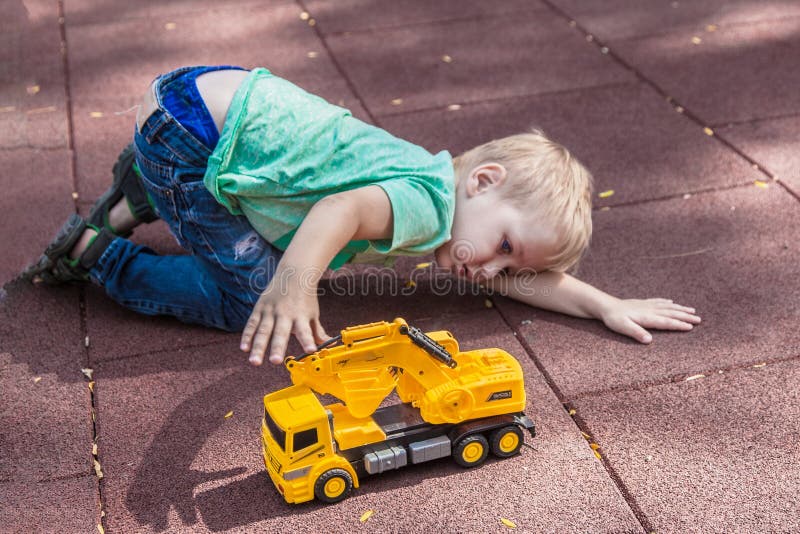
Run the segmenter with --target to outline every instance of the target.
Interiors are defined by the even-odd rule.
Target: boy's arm
[[[666,299],[619,299],[604,292],[567,274],[548,271],[534,275],[524,274],[502,278],[496,278],[488,282],[491,288],[503,295],[533,306],[582,318],[595,318],[603,321],[610,329],[638,340],[643,343],[651,343],[652,337],[645,328],[652,328],[668,330],[690,330],[701,321],[694,309],[676,304]]]
[[[317,284],[333,257],[351,240],[392,238],[393,225],[391,204],[385,192],[379,186],[367,186],[326,197],[315,204],[304,219],[284,253],[268,286],[259,298],[244,329],[241,341],[241,350],[250,352],[250,362],[258,366],[263,362],[264,354],[271,340],[270,362],[282,363],[291,333],[295,335],[306,352],[316,350],[317,343],[329,338],[319,322],[319,308],[317,298]]]

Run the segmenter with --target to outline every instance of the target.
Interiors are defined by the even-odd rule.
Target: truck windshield
[[[285,433],[275,422],[272,418],[269,413],[265,407],[264,416],[265,422],[268,429],[270,433],[273,438],[277,443],[281,449],[285,451],[286,437]]]

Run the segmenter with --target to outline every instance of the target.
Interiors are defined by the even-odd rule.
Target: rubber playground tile
[[[492,99],[570,89],[633,80],[632,74],[612,61],[570,28],[564,20],[549,11],[537,11],[488,19],[453,21],[432,25],[383,30],[380,43],[370,34],[344,34],[331,36],[326,40],[345,72],[363,97],[367,106],[376,116]]]
[[[3,244],[3,256],[0,260],[0,286],[17,277],[25,267],[37,260],[62,224],[75,208],[71,197],[72,185],[69,151],[63,150],[15,149],[3,151],[3,169],[0,173],[0,187],[3,191],[3,209],[0,218],[0,240]]]
[[[714,32],[699,35],[685,31],[658,37],[633,40],[613,41],[607,45],[647,78],[657,84],[681,105],[711,126],[721,126],[733,122],[772,117],[795,113],[800,106],[800,97],[795,89],[800,79],[794,60],[800,52],[800,16],[777,21],[760,22],[721,28]]]
[[[5,286],[0,295],[0,389],[3,393],[3,402],[0,411],[0,441],[3,445],[3,453],[0,457],[0,481],[32,482],[86,473],[90,470],[91,435],[90,397],[81,368],[86,366],[80,327],[80,313],[77,293],[73,287],[46,287],[17,281]]]
[[[749,367],[688,381],[664,384],[637,391],[628,391],[582,399],[576,404],[577,414],[587,425],[605,457],[657,532],[699,531],[786,532],[799,530],[796,490],[800,477],[800,454],[797,447],[800,413],[796,394],[800,386],[800,366],[796,359],[763,367]]]
[[[490,140],[527,131],[535,126],[557,141],[564,144],[595,176],[595,206],[608,206],[745,183],[763,177],[743,159],[703,132],[702,128],[679,113],[645,84],[637,83],[467,105],[455,110],[444,109],[380,118],[381,125],[396,135],[406,138],[435,152],[447,148],[455,155]]]
[[[421,0],[408,1],[400,3],[389,0],[374,1],[356,0],[349,0],[333,3],[316,0],[305,2],[310,17],[315,19],[321,32],[328,34],[356,31],[372,31],[399,26],[407,26],[440,22],[453,19],[486,18],[531,11],[547,9],[542,3],[519,0],[506,1],[500,4],[489,4],[475,0],[428,2]]]
[[[142,23],[142,19],[158,19],[162,25],[171,22],[178,22],[184,17],[203,12],[219,7],[219,3],[212,0],[202,0],[162,2],[155,0],[145,0],[132,4],[116,0],[77,0],[66,3],[64,7],[67,25],[74,26],[93,24],[106,24],[121,21],[138,21],[140,29],[145,30],[153,27]],[[291,0],[230,0],[224,3],[237,9],[250,9],[254,7],[267,8],[277,5],[290,4]],[[205,33],[213,33],[219,26],[210,24],[205,29]]]
[[[690,332],[660,332],[652,329],[653,342],[647,346],[606,329],[600,321],[579,319],[532,308],[498,297],[498,307],[523,336],[566,400],[594,392],[710,372],[734,366],[796,356],[800,351],[799,315],[800,279],[798,249],[795,243],[796,226],[786,221],[797,221],[798,202],[780,187],[746,187],[666,201],[595,212],[593,242],[577,277],[618,298],[667,298],[696,309],[703,321]]]
[[[192,354],[170,352],[99,364],[97,371],[98,428],[108,529],[140,532],[189,529],[194,531],[309,530],[341,531],[360,525],[359,519],[367,509],[375,513],[367,522],[371,528],[396,530],[436,528],[486,531],[503,529],[500,517],[511,519],[523,529],[574,525],[576,521],[600,529],[636,530],[636,521],[560,405],[535,376],[529,380],[528,392],[542,433],[518,457],[501,462],[492,460],[477,470],[463,470],[447,460],[366,479],[350,498],[334,507],[313,503],[295,506],[286,505],[265,474],[258,444],[263,394],[289,385],[288,375],[278,366],[251,367],[233,360],[222,366],[214,349],[206,348]],[[470,346],[470,331],[503,327],[496,313],[492,322],[478,316],[458,323],[467,330],[457,331],[464,346]],[[489,335],[480,332],[480,342],[495,343],[520,352],[512,335],[495,331]]]
[[[4,7],[4,16],[0,26],[0,113],[0,148],[51,148],[67,146],[67,125],[64,70],[60,52],[61,40],[56,14],[56,6],[52,4],[52,13],[44,13],[38,3],[33,4],[29,12],[21,1]]]
[[[245,67],[263,66],[312,90],[339,89],[334,83],[337,74],[314,30],[298,17],[299,9],[296,5],[279,5],[266,7],[248,6],[216,7],[183,16],[169,29],[156,20],[132,21],[119,21],[110,24],[68,27],[67,36],[70,46],[70,70],[72,91],[88,104],[118,103],[121,95],[126,99],[134,99],[130,105],[138,104],[150,83],[157,76],[183,66],[198,65],[239,65]],[[137,30],[144,23],[153,27],[152,33]],[[215,32],[207,31],[213,24]]]
[[[795,116],[780,119],[766,120],[728,126],[718,130],[722,135],[781,181],[793,189],[796,194],[800,195],[800,116]]]
[[[33,483],[29,482],[0,482],[0,492],[3,496],[3,506],[0,506],[0,522],[5,532],[34,532],[47,533],[70,532],[98,532],[96,527],[100,522],[96,480],[92,475],[83,477]]]
[[[673,31],[692,30],[699,34],[727,29],[731,25],[778,19],[800,15],[800,6],[787,2],[763,2],[755,0],[708,0],[676,1],[604,0],[600,1],[572,0],[552,0],[553,4],[567,16],[575,20],[584,28],[604,41],[661,34]]]

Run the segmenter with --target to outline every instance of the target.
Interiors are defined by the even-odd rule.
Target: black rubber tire
[[[326,471],[320,475],[315,483],[314,490],[315,497],[320,501],[331,504],[344,500],[349,494],[353,487],[353,481],[351,475],[343,469],[336,468]],[[325,492],[325,485],[332,479],[338,477],[344,481],[344,490],[335,496],[328,496]]]
[[[453,450],[452,455],[456,463],[466,468],[476,467],[482,464],[488,456],[489,450],[489,445],[487,439],[481,434],[472,434],[461,439]],[[464,451],[469,446],[478,442],[482,447],[482,451],[479,456],[472,460],[466,459],[464,457]]]
[[[522,430],[516,425],[508,425],[492,432],[489,440],[492,453],[499,458],[507,458],[518,454],[524,442],[524,436]],[[513,450],[503,450],[501,447],[501,441],[510,431],[517,435],[517,443]]]

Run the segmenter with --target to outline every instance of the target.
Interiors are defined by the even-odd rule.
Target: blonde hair
[[[504,166],[507,172],[506,182],[499,191],[502,199],[520,209],[534,211],[555,224],[561,235],[561,243],[556,254],[549,258],[549,270],[562,272],[576,266],[588,247],[592,230],[591,212],[592,178],[590,173],[564,146],[547,138],[541,130],[534,129],[529,132],[510,136],[485,143],[462,154],[453,160],[457,177],[465,177],[473,168],[486,163],[498,163]]]

